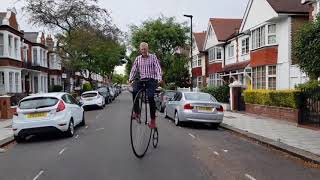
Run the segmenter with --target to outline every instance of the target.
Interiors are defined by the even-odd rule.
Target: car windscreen
[[[170,91],[168,91],[164,93],[164,95],[170,97],[171,98],[172,96],[173,98],[176,92]]]
[[[20,102],[19,107],[21,109],[36,109],[50,107],[55,106],[58,102],[59,100],[57,98],[51,97],[34,97],[36,98],[31,98],[23,100]]]
[[[209,94],[203,93],[185,93],[185,98],[186,100],[195,101],[210,101],[217,102],[217,100]]]
[[[82,94],[83,99],[84,98],[88,98],[97,96],[97,93],[84,93],[86,94]]]

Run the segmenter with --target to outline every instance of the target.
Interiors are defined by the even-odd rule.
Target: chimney
[[[46,46],[47,46],[49,51],[53,51],[54,46],[54,42],[51,36],[52,35],[47,35],[46,40]]]

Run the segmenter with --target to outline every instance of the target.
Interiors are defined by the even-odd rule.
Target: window
[[[242,40],[242,55],[248,54],[249,52],[249,38],[246,38]]]
[[[4,85],[5,80],[4,79],[4,72],[0,72],[0,85]]]
[[[9,92],[13,92],[13,79],[14,73],[13,72],[9,72]]]
[[[228,58],[230,58],[234,57],[234,45],[229,45],[227,49],[228,49]]]
[[[212,47],[214,48],[210,48],[208,51],[209,55],[209,62],[213,62],[218,60],[222,60],[222,48],[220,47]]]
[[[37,56],[38,58],[37,54],[37,50],[35,47],[33,50],[33,61],[34,65],[38,65],[38,61]]]
[[[193,56],[192,67],[194,67],[192,68],[197,67],[197,61],[198,57],[197,56]]]
[[[253,84],[253,88],[256,89],[268,89],[275,90],[276,88],[276,66],[262,66],[254,68],[253,69],[252,74]]]
[[[19,76],[20,74],[19,73],[15,73],[15,86],[16,90],[15,88],[16,91],[14,92],[18,93],[19,91]]]
[[[18,58],[18,39],[16,38],[14,38],[14,54],[15,58]]]
[[[9,52],[9,56],[12,56],[12,36],[8,36],[8,40]]]
[[[220,74],[216,74],[218,73],[214,74],[210,74],[209,77],[209,86],[221,86],[222,84],[222,80]]]
[[[47,64],[46,52],[47,51],[43,50],[43,66],[46,67],[47,67],[47,66],[48,62]]]
[[[203,79],[201,76],[199,77],[197,77],[197,87],[202,87],[203,82],[202,78]]]
[[[261,47],[264,46],[265,46],[265,26],[263,26],[259,28],[252,31],[252,49],[256,49]]]
[[[272,25],[268,25],[268,44],[270,45],[272,44],[276,44],[276,25],[274,24],[270,24]]]
[[[182,98],[182,93],[181,92],[177,92],[174,96],[173,101],[180,101]]]
[[[51,78],[51,86],[54,86],[54,78]]]
[[[276,90],[276,66],[268,66],[268,89],[275,90]]]
[[[43,56],[42,49],[40,49],[40,64],[42,67],[43,63]]]
[[[0,34],[0,56],[3,56],[4,54],[4,36],[1,32]]]
[[[197,60],[198,58],[197,63],[198,67],[201,67],[202,65],[202,59],[198,57]]]

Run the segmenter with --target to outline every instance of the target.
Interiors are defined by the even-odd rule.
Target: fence
[[[302,92],[301,98],[302,104],[301,111],[302,111],[300,120],[302,124],[312,124],[320,126],[320,87],[317,87],[319,88],[304,90]]]

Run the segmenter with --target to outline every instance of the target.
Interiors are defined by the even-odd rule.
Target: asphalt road
[[[271,179],[296,180],[320,179],[320,169],[304,163],[285,154],[268,148],[240,137],[221,129],[211,129],[204,125],[189,124],[185,127],[179,128],[167,119],[163,118],[161,114],[158,115],[159,139],[159,147],[155,149],[150,146],[148,153],[143,159],[138,159],[133,155],[130,144],[129,127],[129,120],[131,105],[129,93],[124,92],[116,101],[102,110],[95,110],[86,112],[87,126],[76,129],[76,135],[72,138],[65,138],[54,135],[43,137],[32,137],[27,142],[19,144],[11,144],[5,153],[0,153],[0,180],[105,180],[145,180],[149,179],[156,180],[199,180],[203,179],[240,180],[267,180]]]

